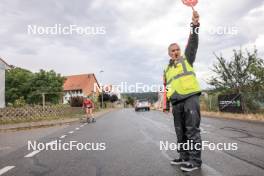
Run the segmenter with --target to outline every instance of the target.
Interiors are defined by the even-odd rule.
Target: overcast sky
[[[183,50],[187,42],[192,13],[192,9],[182,4],[181,0],[74,0],[0,0],[0,19],[1,23],[0,34],[0,57],[10,64],[36,72],[40,69],[53,70],[64,75],[95,73],[98,79],[104,83],[119,84],[123,81],[129,84],[142,83],[149,84],[162,84],[162,72],[168,61],[167,48],[170,43],[178,42]],[[224,57],[231,57],[233,49],[246,48],[253,50],[254,44],[257,48],[260,56],[264,57],[264,5],[263,0],[200,0],[195,8],[201,15],[200,42],[195,65],[194,66],[199,80],[203,88],[209,88],[205,81],[213,74],[210,70],[216,59],[213,52],[218,54],[222,53]],[[38,35],[28,34],[28,25],[32,25],[49,27],[56,24],[63,26],[75,25],[85,27],[103,27],[106,34],[86,35]],[[100,76],[99,70],[105,70]],[[218,35],[215,30],[220,31]],[[226,34],[221,34],[224,30]]]

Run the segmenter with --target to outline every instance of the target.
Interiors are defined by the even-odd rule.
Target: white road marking
[[[79,128],[75,128],[75,130],[79,130]]]
[[[69,131],[71,132],[67,132],[71,134],[75,132],[73,131]]]
[[[67,135],[63,135],[59,138],[61,139],[65,138]]]
[[[79,126],[81,127],[85,126],[83,125]]]
[[[32,157],[41,151],[38,150],[36,150],[30,153],[23,157],[29,158]]]
[[[201,131],[200,133],[202,134],[206,134],[207,132],[208,131],[204,130],[204,128],[200,127]]]
[[[16,166],[7,166],[3,168],[0,170],[0,175],[1,175],[14,168]]]
[[[51,141],[45,144],[47,144],[47,145],[55,143],[57,140],[52,140],[54,141]]]

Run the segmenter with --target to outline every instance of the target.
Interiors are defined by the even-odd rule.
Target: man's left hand
[[[199,21],[199,15],[197,11],[193,11],[192,22],[194,25],[198,25]]]

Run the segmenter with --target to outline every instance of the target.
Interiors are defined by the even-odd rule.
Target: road
[[[218,176],[222,175],[231,176],[246,176],[250,175],[259,176],[263,175],[264,171],[264,124],[261,123],[222,119],[218,119],[202,117],[201,129],[203,141],[207,141],[215,143],[237,143],[237,150],[233,151],[205,150],[202,153],[203,164],[201,169],[188,173],[182,172],[179,167],[170,165],[170,159],[179,156],[175,150],[160,150],[160,142],[176,143],[176,139],[173,124],[172,116],[158,111],[142,112],[136,112],[132,109],[121,109],[103,115],[98,119],[96,123],[88,124],[75,123],[70,125],[59,126],[21,131],[11,132],[5,132],[0,134],[0,175],[39,176],[54,176],[58,175],[71,176],[75,175],[82,176],[169,176],[176,175],[180,176],[185,175]],[[75,149],[71,151],[59,150],[40,150],[36,152],[27,149],[28,140],[37,140],[38,143],[48,143],[55,140],[67,143],[74,141],[84,144],[95,145],[89,150],[79,150]],[[105,146],[96,147],[96,144]]]

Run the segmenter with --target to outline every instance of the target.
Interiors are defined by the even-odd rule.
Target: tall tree
[[[13,104],[16,100],[21,99],[27,99],[28,96],[30,92],[30,81],[32,78],[34,74],[28,70],[20,68],[17,67],[6,71],[6,85],[5,89],[6,95],[6,103],[11,103]]]
[[[60,100],[62,96],[63,90],[63,85],[65,78],[58,74],[52,70],[50,71],[40,70],[39,72],[35,73],[31,80],[31,84],[30,93],[27,100],[30,103],[37,104],[41,102],[42,102],[42,95],[44,92],[45,96],[45,101],[51,103],[59,103]]]
[[[239,50],[233,50],[233,56],[230,60],[224,59],[222,55],[219,56],[215,55],[219,63],[214,63],[212,71],[216,74],[211,77],[208,83],[213,86],[217,89],[225,92],[229,92],[240,93],[243,95],[245,102],[245,106],[248,111],[256,111],[259,107],[259,103],[257,97],[259,94],[263,99],[264,85],[264,61],[258,57],[256,48],[253,52],[246,50],[244,53],[241,49]]]

